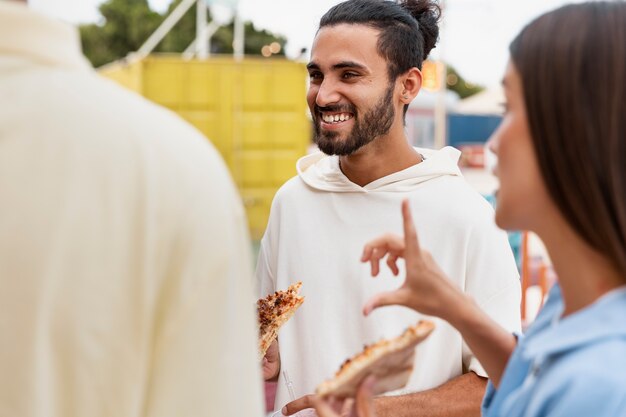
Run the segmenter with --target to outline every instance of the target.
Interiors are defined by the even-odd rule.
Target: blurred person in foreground
[[[382,306],[398,304],[444,319],[460,331],[489,374],[491,380],[483,402],[483,416],[617,417],[626,415],[626,116],[626,2],[595,2],[565,6],[539,17],[522,30],[510,47],[510,61],[503,80],[506,97],[505,116],[488,144],[498,157],[496,172],[501,182],[495,221],[501,228],[532,230],[544,240],[559,279],[550,292],[547,302],[525,335],[514,336],[491,320],[475,303],[453,286],[424,246],[408,202],[403,202],[404,238],[387,236],[366,244],[362,260],[371,262],[374,272],[385,255],[391,268],[397,274],[396,257],[406,258],[406,280],[399,290],[374,296],[364,307],[365,315]],[[358,402],[361,416],[375,416],[373,407],[368,404],[369,382],[362,386]],[[326,402],[318,402],[320,416],[335,416]]]
[[[379,338],[396,336],[424,316],[408,309],[392,308],[362,319],[362,304],[377,292],[394,289],[396,284],[389,280],[362,282],[367,269],[358,262],[363,243],[390,228],[402,231],[396,210],[403,198],[410,198],[424,235],[425,243],[458,287],[472,296],[499,323],[512,331],[520,329],[520,282],[506,234],[493,224],[493,211],[487,202],[466,183],[457,165],[459,152],[451,147],[436,151],[411,147],[404,128],[404,116],[408,106],[419,92],[422,82],[420,67],[438,39],[439,7],[431,0],[411,0],[399,3],[379,0],[350,0],[334,6],[322,17],[308,64],[310,83],[307,99],[313,120],[317,145],[323,152],[302,158],[297,164],[298,176],[286,183],[274,198],[268,227],[261,244],[257,275],[262,295],[287,287],[295,281],[302,281],[306,302],[280,332],[279,340],[264,360],[265,378],[279,379],[276,406],[288,415],[311,406],[310,397],[317,384],[331,377],[345,360]],[[456,330],[441,320],[431,338],[417,348],[415,370],[406,388],[376,402],[380,415],[399,417],[410,411],[423,416],[478,416],[487,376]],[[291,382],[296,399],[292,402],[285,382]]]
[[[229,416],[235,406],[241,416],[262,415],[261,378],[257,355],[250,257],[243,209],[222,160],[203,136],[176,116],[98,76],[83,58],[76,29],[28,10],[26,3],[0,0],[0,415],[17,417],[164,416]]]

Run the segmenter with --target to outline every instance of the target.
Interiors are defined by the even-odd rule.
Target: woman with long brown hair
[[[404,238],[386,235],[366,245],[362,260],[372,264],[372,275],[378,274],[380,260],[387,256],[387,265],[397,274],[397,258],[406,260],[406,281],[397,291],[376,295],[364,308],[365,315],[379,307],[395,304],[409,307],[426,314],[443,318],[457,328],[491,377],[483,405],[483,416],[626,416],[626,2],[586,2],[565,6],[538,18],[524,28],[510,46],[510,60],[503,82],[506,98],[505,116],[488,144],[498,157],[496,173],[500,180],[496,221],[501,228],[531,230],[541,237],[547,248],[559,280],[551,290],[546,304],[526,334],[515,336],[503,330],[481,311],[477,305],[447,280],[428,252],[420,246],[407,201],[403,202]],[[356,402],[361,416],[373,416],[365,382]],[[333,416],[327,402],[317,401],[320,416]]]

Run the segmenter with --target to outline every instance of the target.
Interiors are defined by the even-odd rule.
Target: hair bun
[[[437,2],[433,0],[399,0],[399,5],[410,13],[418,22],[420,30],[424,38],[424,57],[428,56],[429,53],[435,46],[439,36],[439,28],[438,23],[441,17],[441,8]]]

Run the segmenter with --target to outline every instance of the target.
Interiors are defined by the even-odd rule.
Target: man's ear
[[[400,97],[401,101],[408,104],[416,97],[421,88],[422,84],[422,75],[421,71],[417,67],[413,67],[400,77],[402,84],[402,89]]]

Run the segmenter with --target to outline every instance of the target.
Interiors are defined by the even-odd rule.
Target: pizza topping
[[[303,302],[305,298],[298,294],[300,288],[302,284],[301,282],[294,283],[286,290],[276,292],[258,300],[257,305],[258,318],[260,338],[260,349],[261,355],[264,355],[270,344],[276,339],[278,329],[287,321],[292,317],[296,310]]]

